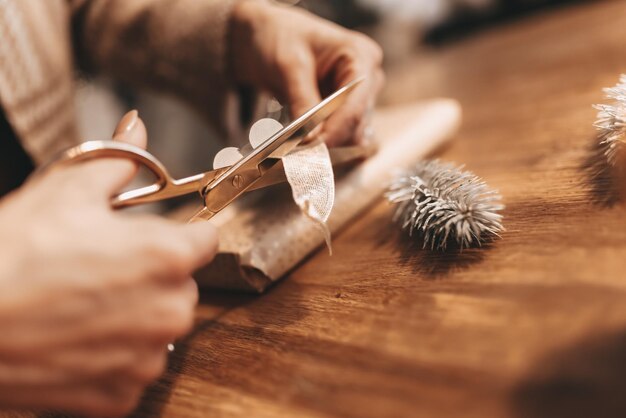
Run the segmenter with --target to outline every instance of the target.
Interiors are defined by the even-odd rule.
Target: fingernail
[[[138,119],[138,110],[132,110],[125,114],[118,124],[114,132],[113,137],[131,131],[136,124]]]

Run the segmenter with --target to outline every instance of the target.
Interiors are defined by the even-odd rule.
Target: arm
[[[260,0],[132,0],[75,0],[75,23],[77,44],[87,62],[125,81],[178,93],[211,118],[218,126],[227,120],[227,92],[235,86],[245,86],[270,92],[291,107],[292,117],[297,117],[319,102],[321,98],[356,78],[366,77],[366,82],[353,94],[348,103],[327,122],[322,133],[331,146],[351,139],[358,142],[367,136],[368,116],[383,85],[382,52],[374,42],[365,36],[323,20],[301,9],[281,6]]]
[[[227,75],[227,48],[230,16],[236,0],[72,0],[74,42],[80,65],[89,71],[101,71],[132,85],[156,89],[179,96],[191,104],[219,128],[224,124],[228,94],[234,87],[232,80]]]

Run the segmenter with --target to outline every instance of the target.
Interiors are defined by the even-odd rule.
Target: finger
[[[117,158],[101,159],[87,162],[80,166],[80,176],[89,182],[89,189],[98,196],[108,199],[116,193],[130,181],[135,174],[137,169],[136,164],[127,159]],[[137,111],[130,111],[120,121],[114,133],[113,140],[123,142],[144,148],[147,143],[147,134],[145,126],[143,122],[138,116]]]
[[[341,145],[351,141],[356,143],[357,131],[363,120],[368,110],[373,104],[370,91],[371,89],[371,83],[368,79],[357,89],[353,92],[351,96],[326,122],[324,126],[324,134],[327,145],[331,147]]]
[[[355,53],[346,55],[343,60],[338,60],[335,64],[336,68],[333,68],[335,87],[338,88],[364,76],[364,81],[351,95],[343,106],[334,113],[324,125],[324,132],[326,141],[329,146],[335,146],[351,141],[358,143],[362,140],[367,117],[375,105],[376,100],[384,84],[384,74],[382,70],[382,53],[379,47],[369,41],[365,41],[358,44],[355,48]]]
[[[203,221],[201,222],[196,222],[184,225],[175,225],[176,232],[182,241],[186,242],[186,251],[187,253],[185,257],[189,275],[199,268],[204,266],[213,260],[218,250],[218,236],[217,229],[209,222]]]
[[[375,133],[373,127],[373,120],[375,108],[375,101],[372,101],[365,111],[361,119],[361,121],[354,134],[353,139],[354,144],[368,145],[374,138]],[[374,88],[376,92],[380,92],[384,84],[384,73],[380,70],[377,75],[374,76]]]
[[[179,281],[187,278],[197,269],[206,265],[215,257],[218,247],[218,234],[216,229],[211,223],[204,221],[196,222],[189,224],[182,224],[153,216],[128,214],[128,221],[127,230],[132,231],[137,231],[137,235],[141,237],[142,247],[145,253],[143,256],[146,260],[150,260],[157,272],[163,272],[161,276],[172,280]]]
[[[113,140],[129,143],[145,149],[147,145],[147,137],[145,127],[144,125],[142,129],[133,129],[136,123],[144,124],[138,116],[138,110],[132,110],[125,114],[118,124],[113,134]]]
[[[218,232],[211,223],[203,221],[185,224],[161,218],[154,215],[128,213],[120,218],[125,223],[124,228],[134,240],[133,244],[138,249],[140,259],[144,260],[142,274],[161,280],[179,282],[190,276],[195,270],[208,264],[216,256],[218,245]]]
[[[141,336],[143,342],[150,342],[164,349],[167,344],[187,334],[193,327],[198,296],[197,286],[191,277],[187,277],[184,282],[154,283],[149,287],[144,288],[144,294],[151,297],[150,302],[142,302],[140,298],[136,302],[137,306],[131,310],[133,321],[116,330],[111,330],[121,338],[136,338]],[[136,296],[142,298],[141,293]]]
[[[53,386],[68,385],[79,381],[83,382],[100,380],[106,377],[123,376],[140,383],[148,383],[158,377],[163,369],[159,360],[162,354],[166,353],[166,346],[162,344],[156,344],[150,341],[141,333],[129,333],[122,338],[92,333],[97,327],[79,341],[70,345],[65,340],[63,347],[49,350],[42,350],[38,360],[33,362],[32,358],[19,362],[12,360],[15,364],[16,378],[10,383],[13,387],[25,389],[33,385],[48,385]],[[196,306],[196,296],[191,294],[191,286],[185,284],[179,291],[180,299],[189,305]],[[119,318],[120,325],[127,326],[128,314],[125,319]],[[168,290],[162,289],[160,295]]]
[[[105,302],[97,315],[85,320],[83,324],[72,325],[71,329],[56,338],[51,344],[63,344],[67,352],[60,354],[62,363],[68,364],[87,362],[90,354],[94,357],[93,363],[82,371],[83,374],[97,374],[105,371],[111,367],[128,367],[128,361],[137,362],[136,358],[128,357],[133,351],[116,353],[110,352],[101,357],[93,352],[105,354],[106,343],[127,342],[126,349],[132,349],[132,342],[158,344],[163,348],[169,343],[188,333],[194,324],[195,310],[198,298],[198,290],[193,279],[187,276],[183,279],[171,280],[163,280],[162,271],[149,277],[142,278],[141,282],[134,280],[116,284],[119,289],[116,295]],[[95,343],[100,341],[102,348]]]
[[[125,370],[121,370],[116,374],[112,374],[119,376],[122,374],[126,376],[132,381],[146,385],[151,383],[159,378],[164,372],[167,366],[168,352],[167,347],[162,344],[153,344],[149,345],[145,344],[137,352],[137,357],[136,361],[132,366]]]
[[[292,117],[296,118],[302,115],[321,101],[321,97],[317,81],[316,67],[313,57],[306,52],[299,52],[299,56],[289,62],[283,66],[284,91],[284,95],[290,107]]]
[[[83,383],[54,386],[34,386],[27,390],[10,388],[4,389],[1,397],[6,407],[53,410],[91,416],[104,416],[111,417],[124,416],[132,411],[136,407],[144,388],[134,383],[116,383],[107,382],[104,388],[99,382]]]

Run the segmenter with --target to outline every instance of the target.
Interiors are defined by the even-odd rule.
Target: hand
[[[133,177],[135,169],[131,162],[112,159],[81,163],[70,167],[58,168],[31,180],[20,190],[0,202],[0,333],[0,405],[5,407],[61,410],[74,413],[103,416],[124,415],[134,408],[145,387],[163,372],[166,362],[167,344],[187,333],[193,323],[194,307],[197,301],[197,288],[190,276],[192,271],[210,261],[216,251],[216,232],[209,223],[181,225],[151,216],[113,212],[109,205],[109,198]],[[145,146],[146,132],[143,124],[132,111],[122,121],[114,139]]]
[[[370,114],[373,109],[377,96],[384,83],[384,74],[381,68],[383,55],[379,46],[366,36],[345,29],[300,9],[261,2],[245,1],[238,4],[233,11],[230,51],[232,68],[236,82],[268,90],[280,100],[290,105],[293,117],[299,116],[321,101],[321,95],[325,96],[357,78],[366,77],[365,81],[351,96],[346,104],[325,123],[322,131],[325,141],[331,146],[351,141],[360,143],[367,135]]]

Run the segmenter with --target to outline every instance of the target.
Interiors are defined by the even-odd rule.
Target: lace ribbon
[[[318,140],[298,148],[286,156],[282,158],[287,179],[291,187],[294,200],[304,214],[318,225],[324,236],[330,254],[332,255],[331,234],[327,222],[333,208],[335,195],[335,185],[333,169],[328,149],[323,141]]]

